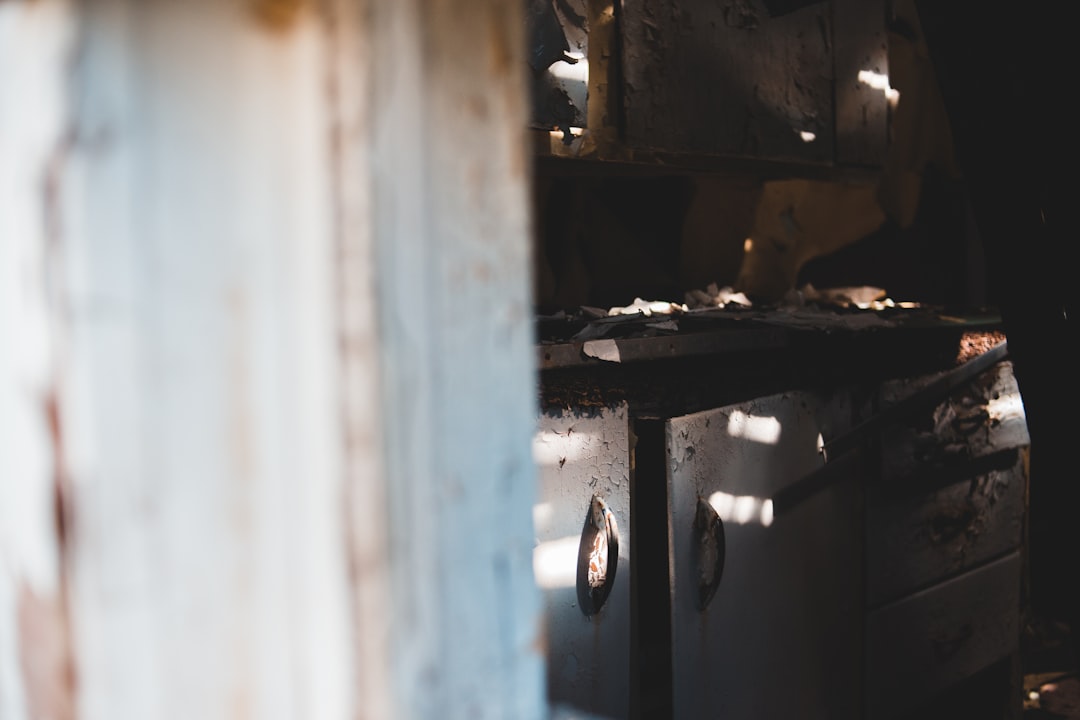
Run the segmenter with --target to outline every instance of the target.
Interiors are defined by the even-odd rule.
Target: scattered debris
[[[710,283],[704,291],[698,290],[691,290],[685,294],[685,305],[692,309],[707,308],[723,308],[729,305],[734,305],[738,307],[752,307],[752,303],[744,293],[735,291],[729,286],[720,288],[714,283]]]
[[[1025,677],[1025,684],[1027,691],[1024,703],[1024,710],[1038,710],[1057,718],[1080,718],[1080,682],[1075,673],[1031,675]]]
[[[964,333],[960,340],[956,363],[961,364],[976,356],[983,354],[1006,340],[1005,333],[995,331],[993,332],[972,332]]]
[[[819,289],[808,283],[799,291],[808,302],[813,302],[846,308],[854,306],[860,309],[870,309],[874,303],[888,300],[886,291],[881,288],[870,286],[842,287]]]
[[[614,339],[602,339],[600,340],[589,340],[584,343],[582,350],[586,355],[601,360],[611,362],[620,362],[620,356],[619,349]]]
[[[689,312],[686,304],[680,304],[664,301],[647,301],[636,297],[631,305],[624,307],[612,307],[608,312],[609,316],[642,314],[648,317],[657,314],[666,315]]]
[[[886,291],[882,288],[871,286],[854,286],[819,289],[808,283],[802,287],[789,290],[775,306],[780,307],[803,307],[809,304],[834,307],[842,309],[881,310],[893,308],[914,308],[919,307],[918,303],[906,302],[897,302],[887,297]],[[713,282],[704,290],[691,290],[685,294],[685,305],[691,309],[735,307],[740,308],[752,308],[754,303],[742,292],[736,292],[731,286],[719,287]]]
[[[881,311],[894,308],[911,309],[920,307],[919,303],[909,302],[897,302],[887,296],[886,291],[882,288],[871,286],[854,286],[819,289],[808,283],[798,291],[804,302],[824,306],[830,306],[838,308]]]
[[[949,323],[977,325],[982,321],[993,321],[994,314],[979,313],[966,317],[955,317],[942,313],[940,308],[913,302],[899,302],[889,298],[884,288],[873,286],[848,286],[819,289],[808,283],[790,291],[779,302],[755,304],[744,293],[712,283],[703,290],[691,290],[685,294],[685,303],[636,298],[629,305],[607,308],[582,306],[538,318],[540,343],[581,343],[609,339],[643,338],[694,332],[711,328],[760,325],[800,330],[859,331],[909,324],[915,325]],[[999,333],[982,335],[971,333],[960,350],[960,362],[996,344],[1004,337]],[[611,353],[607,345],[590,346],[590,356],[609,360]]]

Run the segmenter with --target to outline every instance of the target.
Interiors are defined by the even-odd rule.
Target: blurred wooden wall
[[[532,578],[532,506],[536,490],[530,443],[536,416],[530,316],[523,30],[519,4],[485,0],[257,1],[13,0],[0,4],[0,563],[0,716],[3,720],[289,718],[538,718],[546,715],[538,595]]]

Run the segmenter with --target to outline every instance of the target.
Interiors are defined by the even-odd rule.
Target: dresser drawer
[[[1026,452],[1013,450],[998,455],[1007,466],[972,475],[957,472],[952,480],[931,490],[914,489],[899,482],[871,486],[867,489],[866,534],[867,604],[874,607],[967,570],[1019,547],[1022,541],[1026,479]]]
[[[952,466],[1008,449],[1026,446],[1029,442],[1023,406],[1010,361],[996,365],[970,382],[958,388],[945,400],[932,409],[908,417],[887,429],[881,436],[881,476],[884,481],[907,478],[939,468]],[[880,405],[887,408],[937,379],[938,374],[918,378],[890,381],[881,386]]]
[[[884,720],[900,717],[949,687],[971,676],[1018,649],[1021,577],[1020,553],[1011,554],[936,586],[912,595],[867,614],[866,663],[867,719]]]

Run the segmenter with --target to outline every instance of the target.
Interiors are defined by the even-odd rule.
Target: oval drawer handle
[[[617,571],[619,550],[619,535],[617,523],[613,513],[599,496],[594,495],[587,512],[579,546],[577,580],[577,590],[579,605],[586,616],[597,614],[611,593]]]
[[[698,610],[705,610],[718,589],[723,574],[726,551],[726,542],[723,522],[713,507],[703,498],[699,497],[693,526],[694,539],[693,546],[698,576]]]

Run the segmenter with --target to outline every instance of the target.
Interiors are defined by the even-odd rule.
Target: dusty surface
[[[1025,699],[1025,720],[1039,718],[1080,718],[1080,680],[1075,673],[1063,675],[1059,673],[1046,673],[1026,676],[1024,685]]]
[[[1044,622],[1028,622],[1022,640],[1022,660],[1024,672],[1023,687],[1023,720],[1080,719],[1080,675],[1070,647],[1068,626],[1060,623]]]
[[[980,332],[966,333],[961,337],[956,364],[961,364],[990,350],[997,345],[1006,340],[1004,332]]]

